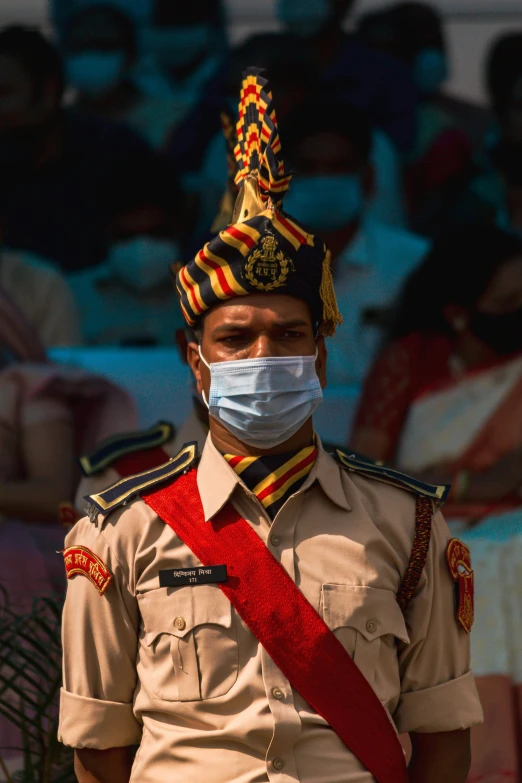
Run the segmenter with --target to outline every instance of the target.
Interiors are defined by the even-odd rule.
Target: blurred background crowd
[[[183,359],[187,338],[168,266],[185,261],[228,221],[235,194],[226,134],[235,123],[241,72],[252,64],[268,69],[277,110],[285,160],[295,174],[283,208],[329,244],[343,325],[329,345],[327,403],[316,427],[328,444],[353,449],[431,482],[454,483],[448,514],[469,538],[486,573],[478,587],[474,667],[483,678],[488,727],[477,743],[472,781],[518,780],[522,730],[517,720],[522,668],[522,641],[514,635],[522,604],[522,580],[515,542],[522,527],[522,240],[522,13],[505,24],[491,24],[479,63],[468,40],[457,50],[447,14],[453,3],[328,0],[250,0],[244,3],[204,0],[49,0],[38,19],[30,15],[35,0],[0,6],[0,518],[0,569],[13,605],[28,608],[30,599],[50,584],[61,588],[61,566],[42,554],[59,550],[64,531],[56,524],[58,504],[72,501],[79,479],[74,460],[105,437],[171,418],[180,436],[193,433],[186,419],[204,432],[204,410],[195,396]],[[473,66],[468,82],[481,90],[451,91],[453,59],[463,61],[468,50]],[[479,12],[483,2],[461,4]]]

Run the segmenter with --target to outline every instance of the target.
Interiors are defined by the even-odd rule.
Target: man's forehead
[[[311,315],[307,304],[303,301],[294,297],[282,295],[254,295],[247,297],[241,297],[221,303],[208,312],[205,319],[211,328],[226,325],[247,326],[264,325],[311,325]]]

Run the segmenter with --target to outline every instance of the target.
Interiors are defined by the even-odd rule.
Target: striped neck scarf
[[[245,484],[253,493],[273,520],[288,498],[298,490],[305,481],[315,462],[317,455],[317,448],[313,445],[305,448],[296,453],[289,453],[258,457],[244,457],[227,454],[223,455],[225,459]]]

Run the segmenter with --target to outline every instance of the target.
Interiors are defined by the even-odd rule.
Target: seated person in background
[[[227,67],[226,62],[228,47],[222,0],[192,0],[186,3],[174,2],[170,0],[156,0],[153,8],[152,23],[144,29],[143,44],[145,49],[158,63],[169,78],[172,93],[178,104],[183,105],[187,113],[186,117],[173,131],[166,145],[166,152],[180,172],[193,172],[199,170],[204,152],[214,134],[220,129],[219,114],[225,100]]]
[[[485,198],[494,211],[497,223],[503,228],[510,229],[522,236],[522,33],[511,33],[499,37],[492,47],[488,58],[487,71],[487,79],[490,98],[495,113],[496,125],[492,127],[485,144],[490,168],[485,177],[475,185],[480,195]]]
[[[4,241],[6,246],[30,251],[57,264],[66,271],[88,267],[102,260],[105,254],[104,217],[100,208],[100,181],[107,167],[130,155],[148,148],[145,143],[125,127],[94,118],[64,113],[61,107],[64,82],[60,58],[54,47],[38,31],[16,25],[0,30],[0,179],[7,192],[8,203]]]
[[[43,348],[32,326],[0,286],[0,589],[10,609],[17,613],[29,612],[35,597],[51,593],[62,593],[64,586],[63,566],[55,553],[63,548],[65,529],[59,522],[59,512],[63,503],[68,510],[69,519],[77,479],[76,458],[79,449],[91,448],[96,440],[135,424],[133,407],[126,395],[103,379],[84,372],[58,366],[48,362]],[[3,758],[10,755],[6,748],[21,748],[21,739],[12,725],[0,716],[0,746]],[[2,682],[2,697],[6,697],[5,681]]]
[[[282,129],[283,141],[289,151],[296,171],[284,207],[313,232],[320,232],[331,249],[337,297],[345,321],[339,330],[339,340],[330,348],[329,381],[331,385],[358,383],[362,381],[376,351],[396,295],[409,272],[421,261],[429,246],[425,240],[401,229],[391,227],[367,217],[366,210],[374,191],[374,176],[371,161],[372,134],[367,120],[360,112],[345,105],[316,101],[310,107],[305,106],[289,118],[286,127]]]
[[[2,248],[2,241],[4,217],[7,207],[5,200],[5,191],[0,191],[0,285],[19,308],[27,320],[31,323],[43,346],[47,348],[61,346],[79,345],[81,341],[78,313],[74,296],[64,277],[55,266],[30,253]]]
[[[407,153],[413,145],[415,129],[416,93],[409,71],[402,64],[382,53],[374,51],[343,31],[343,25],[353,6],[353,0],[315,0],[308,2],[301,0],[276,0],[276,14],[287,30],[273,45],[284,47],[286,36],[299,37],[302,46],[308,48],[320,74],[321,94],[326,97],[353,105],[368,113],[373,125],[386,132],[399,151]]]
[[[407,158],[406,187],[412,227],[424,235],[435,236],[452,220],[458,221],[466,188],[472,172],[472,148],[470,139],[444,100],[442,89],[449,75],[449,66],[442,18],[436,9],[426,2],[406,2],[393,5],[362,18],[359,28],[359,38],[368,44],[393,55],[409,68],[420,96],[417,112],[417,125],[415,145]],[[487,124],[483,118],[482,129]]]
[[[188,107],[165,91],[161,94],[147,94],[147,84],[140,90],[140,81],[135,74],[138,58],[137,30],[131,17],[111,6],[93,4],[76,12],[70,19],[67,26],[65,68],[68,84],[76,90],[74,108],[92,115],[123,122],[145,139],[153,148],[161,148],[172,129],[184,118]]]
[[[177,99],[184,101],[187,108],[194,107],[205,90],[211,83],[220,66],[227,49],[226,28],[224,22],[223,4],[221,0],[192,0],[186,3],[171,2],[173,0],[155,0],[149,25],[145,27],[143,46],[148,53],[153,56],[169,79],[173,93]]]
[[[238,89],[240,78],[230,87],[229,76],[236,69],[238,60],[243,60],[250,53],[243,67],[255,62],[257,66],[267,68],[272,80],[274,63],[291,62],[297,51],[300,62],[308,61],[309,65],[304,64],[300,84],[309,90],[317,80],[320,84],[321,93],[334,100],[342,100],[367,112],[374,126],[383,131],[391,141],[395,149],[405,153],[410,150],[414,142],[417,96],[409,71],[403,64],[363,45],[352,36],[343,32],[342,26],[353,5],[353,0],[276,0],[275,11],[285,29],[279,32],[255,34],[237,47],[217,74],[211,88],[206,90],[202,102],[173,135],[168,146],[168,154],[180,171],[199,171],[203,163],[205,151],[219,129],[219,113],[227,95]],[[189,6],[170,2],[171,9]],[[278,117],[284,113],[284,99]],[[275,85],[274,94],[279,98],[279,93]],[[166,5],[170,0],[161,0]]]
[[[108,252],[103,262],[97,266],[69,276],[69,281],[76,297],[80,314],[83,339],[88,344],[173,345],[175,329],[182,323],[175,306],[177,300],[169,269],[171,263],[182,260],[186,227],[184,201],[176,179],[164,162],[145,154],[116,165],[109,173],[104,186],[105,211],[109,217],[106,229],[109,245]]]
[[[368,376],[349,443],[353,448],[377,460],[384,460],[423,479],[453,484],[453,500],[460,504],[459,514],[482,515],[488,508],[521,503],[522,471],[522,240],[493,226],[473,226],[451,234],[437,242],[422,266],[412,273],[405,286],[393,330]]]

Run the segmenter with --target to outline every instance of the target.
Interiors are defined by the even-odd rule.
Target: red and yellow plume
[[[235,213],[237,220],[241,222],[258,214],[268,207],[278,207],[290,184],[291,176],[285,173],[277,122],[271,91],[262,69],[251,67],[245,71],[240,93],[239,118],[237,125],[237,142],[235,153],[238,169],[234,180],[241,190]]]
[[[229,148],[235,143],[234,156],[237,167],[233,181],[240,188],[232,213],[233,188],[231,179],[213,228],[218,233],[183,268],[174,270],[182,310],[187,323],[192,326],[211,308],[224,301],[261,292],[285,293],[307,302],[322,335],[331,336],[342,321],[335,298],[329,253],[323,241],[313,235],[281,209],[281,202],[290,184],[291,176],[285,173],[276,116],[268,83],[261,69],[249,68],[245,73],[241,88],[236,143],[233,121],[223,117],[223,128],[229,151],[229,178],[234,167]]]

